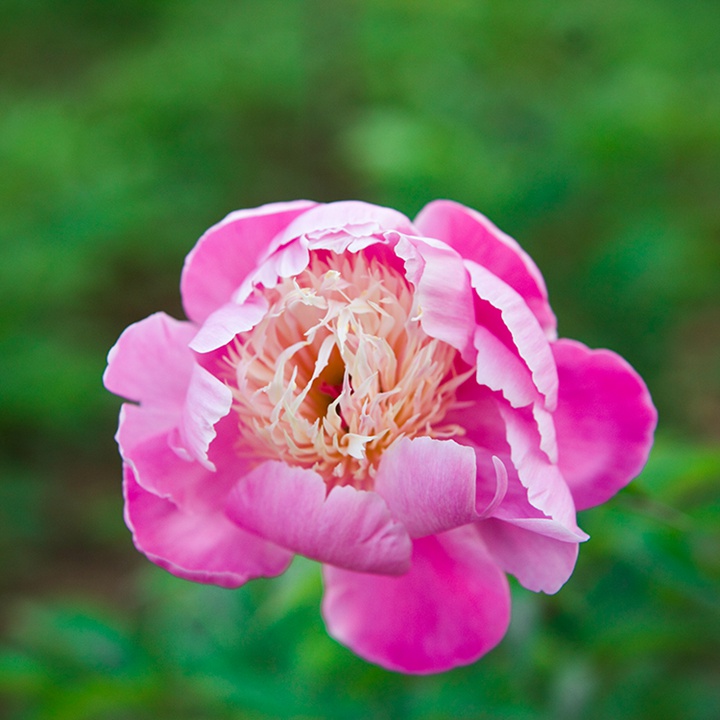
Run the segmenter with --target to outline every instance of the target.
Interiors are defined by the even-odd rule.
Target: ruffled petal
[[[477,466],[477,511],[480,516],[497,518],[540,534],[566,541],[578,542],[587,539],[587,535],[577,527],[572,497],[556,466],[550,461],[542,448],[543,441],[530,408],[514,409],[486,388],[469,381],[460,386],[457,397],[459,407],[452,410],[445,419],[464,428],[465,434],[462,441],[475,450]],[[518,472],[518,461],[522,469],[522,482]],[[506,428],[507,417],[511,425],[510,429]],[[556,489],[559,497],[552,497]],[[503,465],[499,474],[498,463]]]
[[[231,300],[234,292],[256,265],[259,258],[267,251],[276,235],[287,227],[292,220],[315,206],[314,202],[302,200],[293,202],[267,204],[256,208],[241,210],[232,213],[204,233],[185,260],[181,280],[181,292],[186,313],[195,322],[201,323],[214,311]]]
[[[630,365],[622,358],[609,350],[591,350],[579,342],[561,339],[552,345],[560,379],[558,407],[554,414],[559,452],[559,466],[569,486],[578,509],[585,509],[603,503],[638,475],[647,461],[657,421],[657,414],[645,383]]]
[[[225,500],[235,481],[247,471],[241,461],[231,456],[226,457],[221,471],[212,472],[198,462],[185,458],[174,447],[174,430],[162,432],[155,428],[154,432],[148,433],[145,422],[147,413],[136,406],[125,406],[121,415],[117,438],[123,460],[132,468],[134,480],[145,490],[163,498],[169,499],[182,510],[190,512],[216,513],[224,511]]]
[[[159,411],[153,408],[147,408],[133,404],[126,403],[121,406],[119,417],[118,429],[115,436],[122,457],[127,459],[127,454],[134,448],[146,441],[160,435],[167,437],[173,437],[177,435],[177,425],[179,421],[180,413],[170,413],[166,411]]]
[[[192,353],[188,346],[197,329],[193,324],[176,320],[163,313],[156,313],[132,325],[125,330],[108,354],[108,364],[103,377],[104,385],[110,392],[161,411],[178,414],[184,401],[194,362]]]
[[[355,252],[374,243],[387,232],[394,231],[414,234],[415,230],[409,219],[404,215],[396,210],[359,201],[340,201],[317,206],[292,222],[276,240],[273,250],[301,236],[306,236],[312,249],[327,249],[339,253],[347,251]]]
[[[132,533],[135,546],[152,561],[170,572],[185,579],[227,587],[237,587],[253,578],[274,576],[283,573],[293,558],[291,553],[237,527],[220,512],[204,514],[184,511],[172,502],[144,490],[136,481],[132,469],[124,465],[125,520]]]
[[[420,674],[439,672],[473,662],[493,648],[504,636],[510,620],[510,597],[506,576],[489,556],[479,536],[471,526],[414,541],[412,567],[405,575],[394,577],[362,574],[334,567],[324,567],[325,594],[323,601],[323,613],[329,634],[363,658],[391,670]]]
[[[588,535],[578,528],[574,521],[566,524],[546,515],[541,509],[530,503],[528,489],[523,485],[509,455],[491,456],[486,450],[476,449],[478,473],[477,511],[479,516],[500,520],[507,524],[530,531],[535,534],[566,542],[578,543],[587,539]]]
[[[575,508],[571,493],[557,465],[550,462],[540,447],[541,439],[535,422],[529,412],[512,408],[502,403],[498,403],[498,408],[504,421],[512,463],[522,484],[526,489],[529,503],[551,519],[573,532],[577,531]]]
[[[565,541],[535,532],[501,520],[491,518],[476,525],[492,557],[503,570],[514,575],[523,586],[532,591],[552,594],[558,591],[571,575],[575,566],[579,547],[577,538],[569,539]]]
[[[232,302],[222,306],[208,317],[197,334],[190,343],[190,348],[199,353],[209,353],[231,342],[237,334],[250,330],[261,321],[268,311],[268,303],[262,295],[254,295],[241,304]]]
[[[405,438],[383,453],[375,480],[375,489],[386,501],[393,517],[403,523],[411,537],[416,538],[445,531],[471,522],[476,517],[475,508],[476,462],[474,450],[450,440],[438,440],[427,437],[419,437],[414,439]]]
[[[558,376],[549,341],[539,323],[520,294],[509,285],[485,268],[470,260],[465,260],[464,264],[470,276],[470,282],[480,302],[475,305],[477,322],[492,331],[501,339],[505,339],[523,360],[531,373],[533,381],[537,389],[545,398],[545,404],[548,410],[553,410],[557,402]]]
[[[308,266],[310,259],[307,239],[303,237],[291,241],[269,254],[255,270],[248,275],[233,297],[235,303],[244,303],[256,285],[261,285],[265,288],[274,288],[281,278],[292,277],[298,275]]]
[[[193,368],[182,413],[182,423],[180,427],[180,437],[183,449],[187,452],[187,456],[197,460],[210,470],[215,470],[216,466],[208,456],[210,445],[217,435],[216,424],[229,413],[232,403],[232,392],[230,388],[201,366],[196,364]]]
[[[240,526],[292,551],[319,561],[363,572],[398,574],[408,570],[411,553],[411,542],[403,525],[393,520],[385,503],[377,493],[360,491],[350,486],[335,487],[326,495],[326,485],[320,476],[312,470],[289,466],[279,461],[268,461],[259,466],[237,483],[228,500],[228,516]]]
[[[462,257],[473,261],[486,268],[518,292],[537,318],[549,339],[554,340],[556,336],[556,320],[548,302],[547,291],[541,273],[530,257],[516,241],[501,231],[485,217],[476,211],[452,201],[438,199],[424,207],[415,220],[415,225],[422,234],[442,240],[459,252]]]
[[[500,392],[510,404],[516,407],[525,406],[540,400],[540,395],[533,383],[529,370],[520,357],[485,326],[476,326],[474,336],[474,346],[477,352],[477,361],[476,378],[477,384],[486,386],[492,390]]]

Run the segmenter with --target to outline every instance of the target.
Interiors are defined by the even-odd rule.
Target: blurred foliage
[[[717,46],[717,5],[709,0],[509,1],[298,0],[1,0],[0,19],[0,549],[3,558],[0,612],[0,715],[12,720],[319,717],[506,718],[715,718],[720,716],[720,450],[720,69]],[[516,588],[512,631],[501,646],[475,666],[436,677],[405,678],[365,664],[326,637],[319,614],[320,582],[316,565],[298,561],[285,577],[229,592],[178,581],[136,556],[122,523],[118,460],[112,440],[118,405],[99,385],[107,350],[124,326],[159,309],[182,317],[177,285],[183,258],[202,231],[232,209],[299,197],[328,200],[354,197],[397,207],[411,216],[434,197],[449,197],[478,208],[525,245],[545,275],[562,334],[622,352],[646,377],[661,413],[660,441],[643,477],[606,506],[582,514],[581,524],[592,536],[567,587],[551,599]]]

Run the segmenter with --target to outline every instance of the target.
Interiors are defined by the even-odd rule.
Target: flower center
[[[222,364],[222,377],[232,390],[240,431],[239,453],[278,460],[318,471],[329,485],[348,484],[369,490],[382,452],[403,437],[427,436],[446,439],[463,433],[462,427],[441,422],[454,403],[456,390],[473,371],[459,373],[455,348],[426,334],[413,313],[413,291],[402,274],[361,253],[340,255],[327,252],[312,254],[308,268],[294,278],[283,279],[275,288],[261,290],[270,306],[266,316],[252,330],[238,334],[228,348]]]

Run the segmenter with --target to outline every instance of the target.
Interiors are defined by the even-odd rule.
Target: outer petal
[[[586,509],[606,501],[640,472],[645,464],[652,444],[658,416],[645,383],[625,360],[608,350],[591,350],[577,341],[561,340],[552,345],[560,378],[559,403],[554,414],[559,452],[559,466],[571,490],[578,509]]]
[[[177,432],[178,415],[146,408],[130,403],[124,403],[120,410],[118,429],[115,436],[122,458],[127,459],[127,453],[142,443],[159,435],[175,439]]]
[[[408,570],[411,552],[411,542],[403,526],[393,520],[384,501],[377,493],[360,491],[348,486],[333,488],[327,496],[325,483],[316,472],[269,460],[258,467],[237,483],[228,500],[228,515],[238,525],[292,551],[326,563],[364,572],[398,574]]]
[[[161,497],[169,499],[183,511],[210,514],[223,512],[227,495],[236,481],[246,470],[241,461],[231,456],[218,472],[212,472],[198,462],[183,458],[174,447],[173,430],[146,434],[145,421],[147,412],[135,406],[126,405],[122,409],[117,437],[123,459],[132,469],[134,481],[145,490]]]
[[[547,299],[547,292],[541,273],[528,254],[524,252],[517,242],[501,231],[485,217],[476,211],[454,202],[446,200],[437,200],[424,207],[415,220],[415,225],[422,234],[442,240],[459,252],[464,258],[472,260],[487,269],[517,291],[533,312],[550,339],[556,339],[556,321]]]
[[[184,401],[194,362],[188,344],[197,330],[191,323],[178,321],[161,312],[127,327],[108,354],[108,364],[103,377],[104,384],[109,391],[133,401],[142,403],[155,409],[178,414]]]
[[[199,323],[203,321],[215,310],[230,301],[232,295],[268,248],[276,235],[285,228],[295,218],[316,205],[313,201],[300,201],[269,204],[257,208],[241,210],[232,213],[204,233],[185,261],[181,281],[181,291],[184,307],[188,317]]]
[[[253,578],[274,576],[284,572],[293,557],[291,553],[235,526],[222,513],[197,514],[184,511],[172,502],[145,491],[136,483],[132,469],[126,465],[124,486],[125,500],[125,521],[132,532],[135,546],[155,563],[179,577],[203,583],[210,583],[226,587],[236,587]]]
[[[505,635],[510,617],[510,597],[505,575],[491,559],[474,529],[465,527],[437,536],[414,540],[412,569],[401,577],[366,575],[331,567],[324,567],[325,591],[323,613],[328,631],[337,640],[365,659],[392,670],[422,674],[439,672],[473,662],[494,647]]]
[[[375,482],[375,489],[386,501],[392,515],[403,523],[411,537],[420,537],[445,531],[469,523],[476,517],[475,508],[476,463],[474,450],[450,440],[438,440],[427,437],[411,439],[405,438],[384,453],[379,465]]]
[[[514,575],[524,587],[536,592],[542,591],[551,594],[557,592],[572,574],[578,554],[578,542],[560,540],[499,520],[492,518],[477,524],[477,528],[484,540],[491,555],[503,570]]]

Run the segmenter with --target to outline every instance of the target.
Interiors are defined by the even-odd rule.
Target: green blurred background
[[[718,49],[720,7],[715,0],[504,0],[368,0],[360,3],[325,0],[0,0],[0,660],[0,717],[16,720],[194,720],[236,718],[673,718],[714,720],[720,716],[720,68]],[[366,664],[326,637],[318,611],[321,588],[317,565],[297,561],[286,576],[230,592],[180,581],[136,554],[122,520],[119,461],[113,439],[119,402],[100,386],[106,352],[126,325],[160,309],[181,318],[178,283],[182,260],[203,230],[233,209],[300,197],[325,201],[356,198],[393,206],[412,216],[431,198],[448,197],[477,208],[525,245],[545,275],[562,334],[621,352],[646,377],[661,415],[657,447],[643,476],[606,506],[580,515],[589,535],[573,578],[556,597],[537,596],[514,585],[514,619],[505,643],[476,665],[428,678],[402,677]]]

